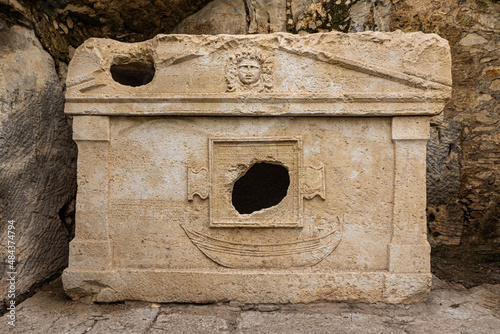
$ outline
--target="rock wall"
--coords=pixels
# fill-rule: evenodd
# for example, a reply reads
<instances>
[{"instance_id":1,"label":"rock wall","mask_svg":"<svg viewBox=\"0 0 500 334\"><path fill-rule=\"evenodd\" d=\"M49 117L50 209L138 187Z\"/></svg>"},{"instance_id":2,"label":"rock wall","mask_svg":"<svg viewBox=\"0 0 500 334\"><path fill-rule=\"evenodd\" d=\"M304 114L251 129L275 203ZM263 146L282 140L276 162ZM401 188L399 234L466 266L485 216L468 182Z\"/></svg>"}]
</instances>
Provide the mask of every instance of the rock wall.
<instances>
[{"instance_id":1,"label":"rock wall","mask_svg":"<svg viewBox=\"0 0 500 334\"><path fill-rule=\"evenodd\" d=\"M65 1L53 0L0 0L0 17L10 24L19 24L35 30L38 38L46 50L58 61L68 62L73 49L77 47L90 37L107 37L126 42L134 42L151 38L160 33L170 32L183 18L197 11L211 0L100 0L69 0Z\"/></svg>"},{"instance_id":2,"label":"rock wall","mask_svg":"<svg viewBox=\"0 0 500 334\"><path fill-rule=\"evenodd\" d=\"M0 201L0 251L2 262L0 262L0 310L6 300L9 285L7 272L17 272L15 285L17 297L28 292L32 286L52 276L67 265L68 253L68 243L73 233L74 199L76 188L76 147L71 138L71 126L63 113L64 103L63 91L56 73L53 59L42 47L31 30L17 26L9 28L0 20ZM15 264L7 262L8 250L12 250L17 259ZM11 220L15 221L13 233L8 236L7 224ZM7 245L14 245L15 249Z\"/></svg>"},{"instance_id":3,"label":"rock wall","mask_svg":"<svg viewBox=\"0 0 500 334\"><path fill-rule=\"evenodd\" d=\"M430 236L435 243L456 244L460 243L485 244L498 248L500 244L500 129L499 125L500 117L500 2L491 0L408 0L394 2L390 26L391 30L400 29L404 31L422 31L428 33L436 33L449 40L453 58L453 89L452 98L445 109L442 119L436 120L432 132L433 140L429 143L428 192L428 217Z\"/></svg>"}]
</instances>

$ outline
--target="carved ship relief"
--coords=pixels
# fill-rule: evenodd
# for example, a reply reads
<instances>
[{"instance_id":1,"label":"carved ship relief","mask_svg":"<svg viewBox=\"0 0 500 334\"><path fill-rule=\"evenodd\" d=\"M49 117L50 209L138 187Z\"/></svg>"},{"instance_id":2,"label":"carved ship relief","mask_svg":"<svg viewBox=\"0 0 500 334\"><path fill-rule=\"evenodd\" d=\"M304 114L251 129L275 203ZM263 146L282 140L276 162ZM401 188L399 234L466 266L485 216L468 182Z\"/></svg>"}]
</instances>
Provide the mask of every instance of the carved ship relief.
<instances>
[{"instance_id":1,"label":"carved ship relief","mask_svg":"<svg viewBox=\"0 0 500 334\"><path fill-rule=\"evenodd\" d=\"M342 239L343 231L342 219L338 218L339 222L338 226L330 226L317 237L290 242L266 244L256 244L238 243L231 241L215 238L181 225L186 234L196 247L210 259L222 266L230 268L283 268L312 266L320 262L334 251Z\"/></svg>"}]
</instances>

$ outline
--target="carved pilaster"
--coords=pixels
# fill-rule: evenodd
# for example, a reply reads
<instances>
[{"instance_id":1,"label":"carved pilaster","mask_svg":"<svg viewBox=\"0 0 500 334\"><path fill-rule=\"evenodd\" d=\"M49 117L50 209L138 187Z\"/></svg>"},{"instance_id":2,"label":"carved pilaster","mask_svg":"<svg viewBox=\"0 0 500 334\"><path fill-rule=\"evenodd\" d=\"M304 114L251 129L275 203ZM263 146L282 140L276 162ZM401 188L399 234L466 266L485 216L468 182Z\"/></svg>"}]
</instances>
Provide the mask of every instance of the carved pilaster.
<instances>
[{"instance_id":1,"label":"carved pilaster","mask_svg":"<svg viewBox=\"0 0 500 334\"><path fill-rule=\"evenodd\" d=\"M395 148L395 168L392 237L388 248L389 256L389 271L394 273L407 272L430 273L430 247L427 241L426 226L426 215L425 211L426 203L426 144L429 137L429 122L428 117L394 117L392 124L392 137Z\"/></svg>"},{"instance_id":2,"label":"carved pilaster","mask_svg":"<svg viewBox=\"0 0 500 334\"><path fill-rule=\"evenodd\" d=\"M76 205L76 218L78 222L75 233L75 238L70 245L70 255L69 266L75 268L95 268L96 264L101 269L109 267L111 262L111 252L109 243L108 226L108 160L110 131L109 127L110 123L109 117L103 116L74 116L73 121L73 137L78 146L78 189Z\"/></svg>"}]
</instances>

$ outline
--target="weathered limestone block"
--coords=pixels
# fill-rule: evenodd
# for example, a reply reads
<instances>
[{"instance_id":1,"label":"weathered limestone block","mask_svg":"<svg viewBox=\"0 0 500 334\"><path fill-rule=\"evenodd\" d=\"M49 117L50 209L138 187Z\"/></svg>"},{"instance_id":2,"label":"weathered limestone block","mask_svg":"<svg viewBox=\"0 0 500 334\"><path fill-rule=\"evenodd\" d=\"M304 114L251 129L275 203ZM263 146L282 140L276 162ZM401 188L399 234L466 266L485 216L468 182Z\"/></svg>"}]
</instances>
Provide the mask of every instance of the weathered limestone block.
<instances>
[{"instance_id":1,"label":"weathered limestone block","mask_svg":"<svg viewBox=\"0 0 500 334\"><path fill-rule=\"evenodd\" d=\"M8 286L7 277L12 277L6 272L16 272L16 298L25 293L35 284L43 281L56 273L67 265L68 257L68 244L72 233L73 213L72 200L75 194L76 172L76 148L71 139L71 127L63 113L64 95L55 70L54 63L49 54L45 52L32 31L16 26L8 28L0 23L0 202L0 256L2 260L0 264L0 302L2 306L7 298ZM7 261L8 249L14 251L16 258L13 271ZM7 224L11 220L15 221L15 234L8 238ZM8 248L9 244L16 248Z\"/></svg>"},{"instance_id":2,"label":"weathered limestone block","mask_svg":"<svg viewBox=\"0 0 500 334\"><path fill-rule=\"evenodd\" d=\"M79 148L76 238L71 242L70 264L62 276L66 292L73 298L90 298L96 302L135 299L163 302L209 302L233 300L251 303L292 303L322 301L347 301L409 303L426 299L431 280L429 257L430 249L426 236L426 144L429 137L429 117L440 113L451 92L450 57L448 43L436 35L370 32L355 34L330 33L300 36L285 33L248 36L161 35L144 43L126 44L110 40L91 39L77 50L69 67L65 112L74 116L74 138Z\"/></svg>"}]
</instances>

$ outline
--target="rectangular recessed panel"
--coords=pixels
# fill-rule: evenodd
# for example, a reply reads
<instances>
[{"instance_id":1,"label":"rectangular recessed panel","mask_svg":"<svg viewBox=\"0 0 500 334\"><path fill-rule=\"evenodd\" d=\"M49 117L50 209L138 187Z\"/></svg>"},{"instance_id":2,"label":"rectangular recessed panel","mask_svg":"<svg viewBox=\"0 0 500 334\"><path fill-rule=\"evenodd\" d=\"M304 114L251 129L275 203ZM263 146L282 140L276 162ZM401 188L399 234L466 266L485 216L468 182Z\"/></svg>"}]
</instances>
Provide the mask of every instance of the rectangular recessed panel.
<instances>
[{"instance_id":1,"label":"rectangular recessed panel","mask_svg":"<svg viewBox=\"0 0 500 334\"><path fill-rule=\"evenodd\" d=\"M302 226L301 220L302 216L302 199L300 195L300 187L299 176L302 164L301 143L299 138L211 138L210 143L210 161L211 183L210 206L210 226L215 227L297 227ZM240 214L234 205L232 196L236 181L245 176L251 167L262 163L284 167L288 172L290 183L285 197L276 205L246 214ZM273 193L272 184L270 184L268 191ZM251 201L253 194L248 194Z\"/></svg>"}]
</instances>

